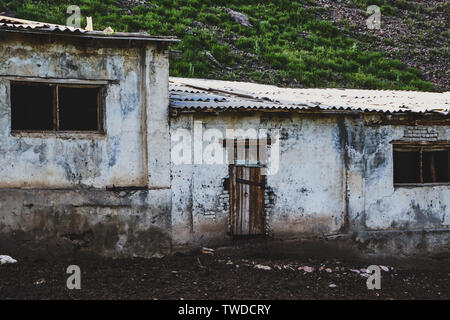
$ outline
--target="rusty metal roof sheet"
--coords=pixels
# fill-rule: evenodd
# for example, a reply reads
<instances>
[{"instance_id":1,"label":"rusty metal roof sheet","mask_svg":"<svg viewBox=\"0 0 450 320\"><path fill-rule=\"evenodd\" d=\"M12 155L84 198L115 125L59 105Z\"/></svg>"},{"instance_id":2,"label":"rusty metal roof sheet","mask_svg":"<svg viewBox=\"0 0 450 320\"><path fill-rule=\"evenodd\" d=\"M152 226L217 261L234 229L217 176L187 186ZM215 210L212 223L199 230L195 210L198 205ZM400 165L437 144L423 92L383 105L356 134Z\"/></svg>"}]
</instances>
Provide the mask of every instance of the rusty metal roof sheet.
<instances>
[{"instance_id":1,"label":"rusty metal roof sheet","mask_svg":"<svg viewBox=\"0 0 450 320\"><path fill-rule=\"evenodd\" d=\"M100 31L91 31L81 28L76 28L68 26L34 21L15 18L0 15L0 31L18 32L38 34L49 33L58 33L75 36L82 36L88 38L102 39L123 40L159 41L171 42L175 41L179 41L176 37L155 36L145 33L128 33L118 32L108 33Z\"/></svg>"},{"instance_id":2,"label":"rusty metal roof sheet","mask_svg":"<svg viewBox=\"0 0 450 320\"><path fill-rule=\"evenodd\" d=\"M170 90L171 94L170 105L172 109L181 111L198 110L206 111L231 110L267 109L280 110L340 110L362 112L403 113L407 112L418 113L438 113L446 115L450 114L450 92L440 93L405 91L375 90L343 89L304 89L282 88L270 85L265 85L252 83L199 79L180 78L170 77Z\"/></svg>"}]
</instances>

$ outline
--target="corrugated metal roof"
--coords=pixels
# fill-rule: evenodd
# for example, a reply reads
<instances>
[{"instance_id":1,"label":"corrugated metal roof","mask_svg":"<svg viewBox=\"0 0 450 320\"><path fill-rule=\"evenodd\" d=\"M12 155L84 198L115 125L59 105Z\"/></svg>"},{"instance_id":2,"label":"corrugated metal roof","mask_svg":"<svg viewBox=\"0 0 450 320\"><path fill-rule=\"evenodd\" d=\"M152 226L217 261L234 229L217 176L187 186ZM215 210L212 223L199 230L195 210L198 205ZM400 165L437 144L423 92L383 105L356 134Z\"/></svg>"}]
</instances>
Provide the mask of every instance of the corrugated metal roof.
<instances>
[{"instance_id":1,"label":"corrugated metal roof","mask_svg":"<svg viewBox=\"0 0 450 320\"><path fill-rule=\"evenodd\" d=\"M0 15L0 31L19 32L39 34L46 33L58 33L69 34L73 36L82 36L88 38L122 40L160 41L170 42L179 40L174 37L157 36L153 36L146 33L125 33L121 32L107 33L100 31L89 31L85 29L67 26L34 21L15 18Z\"/></svg>"},{"instance_id":2,"label":"corrugated metal roof","mask_svg":"<svg viewBox=\"0 0 450 320\"><path fill-rule=\"evenodd\" d=\"M214 111L227 109L232 110L267 109L298 110L341 110L363 112L402 113L406 112L421 113L438 113L446 115L450 114L450 92L440 93L405 91L373 90L345 89L304 89L282 88L270 85L265 85L252 83L199 79L180 78L170 77L170 90L171 94L170 103L171 108L175 110L191 110Z\"/></svg>"}]
</instances>

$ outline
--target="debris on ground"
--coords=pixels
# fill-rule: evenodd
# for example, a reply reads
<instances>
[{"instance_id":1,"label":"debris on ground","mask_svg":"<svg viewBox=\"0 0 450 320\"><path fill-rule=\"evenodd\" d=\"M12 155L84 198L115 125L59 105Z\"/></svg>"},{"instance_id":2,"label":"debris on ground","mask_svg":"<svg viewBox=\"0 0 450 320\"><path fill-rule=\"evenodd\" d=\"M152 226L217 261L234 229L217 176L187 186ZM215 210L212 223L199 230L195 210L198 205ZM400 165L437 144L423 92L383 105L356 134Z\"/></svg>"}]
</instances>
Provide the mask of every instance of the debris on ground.
<instances>
[{"instance_id":1,"label":"debris on ground","mask_svg":"<svg viewBox=\"0 0 450 320\"><path fill-rule=\"evenodd\" d=\"M271 270L273 269L269 266L261 265L262 264L258 264L254 266L256 269L265 270Z\"/></svg>"},{"instance_id":2,"label":"debris on ground","mask_svg":"<svg viewBox=\"0 0 450 320\"><path fill-rule=\"evenodd\" d=\"M17 263L17 260L16 260L9 256L5 255L0 255L0 264L12 264Z\"/></svg>"},{"instance_id":3,"label":"debris on ground","mask_svg":"<svg viewBox=\"0 0 450 320\"><path fill-rule=\"evenodd\" d=\"M314 271L314 268L312 267L306 266L302 266L297 269L301 271L302 270L308 273L310 273Z\"/></svg>"},{"instance_id":4,"label":"debris on ground","mask_svg":"<svg viewBox=\"0 0 450 320\"><path fill-rule=\"evenodd\" d=\"M364 278L366 278L370 277L370 274L368 273L361 273L360 276Z\"/></svg>"},{"instance_id":5,"label":"debris on ground","mask_svg":"<svg viewBox=\"0 0 450 320\"><path fill-rule=\"evenodd\" d=\"M380 267L379 265L380 269L386 272L389 272L389 267L384 266L380 265Z\"/></svg>"},{"instance_id":6,"label":"debris on ground","mask_svg":"<svg viewBox=\"0 0 450 320\"><path fill-rule=\"evenodd\" d=\"M203 246L202 251L203 254L214 255L214 250L209 248L204 247Z\"/></svg>"},{"instance_id":7,"label":"debris on ground","mask_svg":"<svg viewBox=\"0 0 450 320\"><path fill-rule=\"evenodd\" d=\"M373 265L388 265L374 261L370 263L354 260L336 261L331 259L315 258L273 258L232 253L225 254L217 249L214 255L202 254L200 250L196 254L176 255L150 259L136 258L130 259L82 258L71 258L70 264L78 264L83 271L82 276L83 290L67 290L66 286L68 261L64 259L54 261L25 259L16 264L2 266L0 274L0 300L12 299L138 299L178 300L181 296L186 300L211 299L249 300L272 299L396 299L450 299L450 278L448 264L440 264L433 269L427 264L419 268L416 263L412 266L394 266L395 270L389 265L390 272L384 273L381 282L382 290L367 290L366 278L371 274L361 273L361 269ZM322 272L306 272L313 270L317 271L322 267Z\"/></svg>"}]
</instances>

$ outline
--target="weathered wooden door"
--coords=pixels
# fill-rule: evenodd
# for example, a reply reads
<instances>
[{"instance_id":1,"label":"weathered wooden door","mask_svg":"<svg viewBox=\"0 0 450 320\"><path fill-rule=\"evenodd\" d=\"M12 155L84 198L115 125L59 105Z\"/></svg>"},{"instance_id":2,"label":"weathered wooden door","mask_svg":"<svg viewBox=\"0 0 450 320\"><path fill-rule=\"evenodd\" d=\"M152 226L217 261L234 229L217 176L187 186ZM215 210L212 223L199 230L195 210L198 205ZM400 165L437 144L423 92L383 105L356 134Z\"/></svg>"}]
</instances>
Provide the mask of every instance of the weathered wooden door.
<instances>
[{"instance_id":1,"label":"weathered wooden door","mask_svg":"<svg viewBox=\"0 0 450 320\"><path fill-rule=\"evenodd\" d=\"M256 167L240 166L230 165L230 180L231 184L230 193L230 211L231 231L233 236L253 236L264 235L264 179L261 173L261 167Z\"/></svg>"}]
</instances>

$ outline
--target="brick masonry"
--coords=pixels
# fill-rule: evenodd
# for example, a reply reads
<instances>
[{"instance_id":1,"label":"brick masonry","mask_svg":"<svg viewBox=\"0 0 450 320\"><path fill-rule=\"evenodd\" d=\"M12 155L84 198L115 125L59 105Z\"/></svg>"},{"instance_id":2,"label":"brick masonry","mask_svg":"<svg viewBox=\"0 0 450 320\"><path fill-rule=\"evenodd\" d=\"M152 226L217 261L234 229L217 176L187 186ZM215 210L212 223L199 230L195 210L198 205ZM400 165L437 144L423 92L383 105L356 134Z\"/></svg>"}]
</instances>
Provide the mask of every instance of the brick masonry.
<instances>
[{"instance_id":1,"label":"brick masonry","mask_svg":"<svg viewBox=\"0 0 450 320\"><path fill-rule=\"evenodd\" d=\"M432 128L422 127L407 127L404 132L404 138L410 140L423 140L434 141L438 140L438 133L434 130Z\"/></svg>"}]
</instances>

